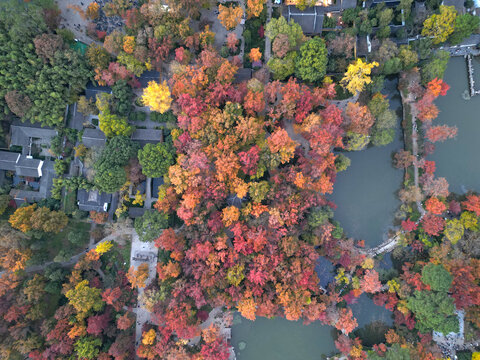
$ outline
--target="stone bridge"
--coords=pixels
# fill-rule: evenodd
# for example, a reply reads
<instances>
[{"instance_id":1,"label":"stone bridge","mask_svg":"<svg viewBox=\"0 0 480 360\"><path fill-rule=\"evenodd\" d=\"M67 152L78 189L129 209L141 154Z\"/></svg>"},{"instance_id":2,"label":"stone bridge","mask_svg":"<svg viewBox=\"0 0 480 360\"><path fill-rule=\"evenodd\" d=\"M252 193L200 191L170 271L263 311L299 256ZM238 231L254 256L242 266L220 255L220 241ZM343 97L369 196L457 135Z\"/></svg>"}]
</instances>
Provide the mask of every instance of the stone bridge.
<instances>
[{"instance_id":1,"label":"stone bridge","mask_svg":"<svg viewBox=\"0 0 480 360\"><path fill-rule=\"evenodd\" d=\"M370 257L374 257L380 254L391 252L395 248L401 235L397 234L396 235L387 239L382 243L376 247L369 249L367 249L363 252Z\"/></svg>"}]
</instances>

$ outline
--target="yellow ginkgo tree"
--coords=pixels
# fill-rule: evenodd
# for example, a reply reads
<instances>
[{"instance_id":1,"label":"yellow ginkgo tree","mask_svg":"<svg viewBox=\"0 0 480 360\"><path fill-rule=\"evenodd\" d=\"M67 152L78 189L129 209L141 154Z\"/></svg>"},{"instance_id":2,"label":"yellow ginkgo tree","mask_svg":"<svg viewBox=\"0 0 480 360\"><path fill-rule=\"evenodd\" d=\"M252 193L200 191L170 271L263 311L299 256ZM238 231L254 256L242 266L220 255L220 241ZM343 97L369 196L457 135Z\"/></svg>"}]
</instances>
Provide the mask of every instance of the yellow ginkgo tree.
<instances>
[{"instance_id":1,"label":"yellow ginkgo tree","mask_svg":"<svg viewBox=\"0 0 480 360\"><path fill-rule=\"evenodd\" d=\"M172 100L170 90L165 80L161 84L154 81L150 81L147 86L144 90L142 97L143 104L150 107L151 110L158 112L162 114L169 110L171 105Z\"/></svg>"},{"instance_id":2,"label":"yellow ginkgo tree","mask_svg":"<svg viewBox=\"0 0 480 360\"><path fill-rule=\"evenodd\" d=\"M345 74L341 81L342 85L351 93L355 95L363 90L366 85L371 83L370 73L373 68L379 65L377 62L365 63L362 59L358 58L356 62L349 65Z\"/></svg>"},{"instance_id":3,"label":"yellow ginkgo tree","mask_svg":"<svg viewBox=\"0 0 480 360\"><path fill-rule=\"evenodd\" d=\"M95 247L95 252L100 255L101 255L109 251L113 246L112 242L110 241L106 241L97 245L96 249Z\"/></svg>"},{"instance_id":4,"label":"yellow ginkgo tree","mask_svg":"<svg viewBox=\"0 0 480 360\"><path fill-rule=\"evenodd\" d=\"M438 14L434 14L432 15L424 21L422 32L421 35L429 37L433 37L433 43L438 44L446 41L450 35L454 32L455 28L455 24L457 13L454 6L448 6L440 5Z\"/></svg>"}]
</instances>

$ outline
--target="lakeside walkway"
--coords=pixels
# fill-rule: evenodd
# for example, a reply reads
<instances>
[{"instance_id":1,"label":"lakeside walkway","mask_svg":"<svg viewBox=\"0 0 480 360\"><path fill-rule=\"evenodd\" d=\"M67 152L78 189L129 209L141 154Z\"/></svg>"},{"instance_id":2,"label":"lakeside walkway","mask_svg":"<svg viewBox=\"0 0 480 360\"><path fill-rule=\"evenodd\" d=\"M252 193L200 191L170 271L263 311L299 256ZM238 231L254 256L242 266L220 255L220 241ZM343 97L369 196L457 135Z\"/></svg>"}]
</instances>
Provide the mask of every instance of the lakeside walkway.
<instances>
[{"instance_id":1,"label":"lakeside walkway","mask_svg":"<svg viewBox=\"0 0 480 360\"><path fill-rule=\"evenodd\" d=\"M415 159L413 163L414 171L414 184L416 188L420 188L419 183L419 174L417 158L418 158L418 144L417 140L418 136L418 131L416 122L418 111L416 107L415 100L413 94L409 94L406 98L400 89L401 100L402 98L403 116L403 120L406 121L405 114L406 114L405 110L408 106L410 110L412 126L412 153ZM416 199L416 205L418 210L421 215L419 221L422 219L426 212L421 203L422 202Z\"/></svg>"}]
</instances>

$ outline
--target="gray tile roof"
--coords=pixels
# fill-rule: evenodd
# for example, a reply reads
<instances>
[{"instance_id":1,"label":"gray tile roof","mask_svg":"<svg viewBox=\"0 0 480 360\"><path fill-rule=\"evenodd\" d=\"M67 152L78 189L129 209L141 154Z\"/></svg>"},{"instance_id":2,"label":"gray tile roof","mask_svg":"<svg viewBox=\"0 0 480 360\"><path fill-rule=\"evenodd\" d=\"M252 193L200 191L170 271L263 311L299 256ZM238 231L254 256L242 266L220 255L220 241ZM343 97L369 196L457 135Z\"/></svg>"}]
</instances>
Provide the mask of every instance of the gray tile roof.
<instances>
[{"instance_id":1,"label":"gray tile roof","mask_svg":"<svg viewBox=\"0 0 480 360\"><path fill-rule=\"evenodd\" d=\"M106 142L106 138L104 134L101 130L95 129L85 128L82 137L82 141L85 146L89 148L94 147L100 147L104 146Z\"/></svg>"},{"instance_id":2,"label":"gray tile roof","mask_svg":"<svg viewBox=\"0 0 480 360\"><path fill-rule=\"evenodd\" d=\"M163 135L162 130L152 129L136 129L133 134L132 133L131 139L140 143L144 145L148 143L152 143L154 144L159 142L163 142Z\"/></svg>"},{"instance_id":3,"label":"gray tile roof","mask_svg":"<svg viewBox=\"0 0 480 360\"><path fill-rule=\"evenodd\" d=\"M334 272L333 274L334 267L332 263L326 258L322 256L320 256L317 261L315 266L315 270L319 279L319 284L325 289L327 288L328 284L334 280Z\"/></svg>"},{"instance_id":4,"label":"gray tile roof","mask_svg":"<svg viewBox=\"0 0 480 360\"><path fill-rule=\"evenodd\" d=\"M252 69L244 68L240 68L236 73L234 79L234 83L239 83L250 80L252 77Z\"/></svg>"},{"instance_id":5,"label":"gray tile roof","mask_svg":"<svg viewBox=\"0 0 480 360\"><path fill-rule=\"evenodd\" d=\"M111 194L103 193L99 193L98 191L94 190L87 191L83 189L79 189L77 193L77 198L79 209L83 211L92 211L103 212L105 211L104 206L107 202L107 204L111 202L112 196Z\"/></svg>"},{"instance_id":6,"label":"gray tile roof","mask_svg":"<svg viewBox=\"0 0 480 360\"><path fill-rule=\"evenodd\" d=\"M159 186L163 185L164 184L164 180L163 177L159 177L157 178L153 178L152 181L152 197L154 198L158 198L158 197L159 189L158 191Z\"/></svg>"},{"instance_id":7,"label":"gray tile roof","mask_svg":"<svg viewBox=\"0 0 480 360\"><path fill-rule=\"evenodd\" d=\"M26 156L22 155L18 160L15 166L15 170L17 175L21 176L32 177L42 177L42 171L43 161L38 159L28 158Z\"/></svg>"},{"instance_id":8,"label":"gray tile roof","mask_svg":"<svg viewBox=\"0 0 480 360\"><path fill-rule=\"evenodd\" d=\"M143 216L145 212L150 211L154 211L153 209L149 209L137 207L130 207L128 210L129 217L132 218L137 218Z\"/></svg>"},{"instance_id":9,"label":"gray tile roof","mask_svg":"<svg viewBox=\"0 0 480 360\"><path fill-rule=\"evenodd\" d=\"M31 126L29 125L11 125L10 131L11 135L10 145L14 145L18 146L27 147L29 146L30 138L35 138L42 139L46 141L50 141L53 137L57 135L57 131L53 129L47 128L43 128L35 126Z\"/></svg>"},{"instance_id":10,"label":"gray tile roof","mask_svg":"<svg viewBox=\"0 0 480 360\"><path fill-rule=\"evenodd\" d=\"M323 23L324 17L324 13L325 7L318 6L307 8L302 11L293 5L289 5L284 11L284 17L288 20L286 21L294 20L294 22L300 25L302 29L305 34L318 34L322 32Z\"/></svg>"},{"instance_id":11,"label":"gray tile roof","mask_svg":"<svg viewBox=\"0 0 480 360\"><path fill-rule=\"evenodd\" d=\"M15 171L15 166L21 154L12 152L4 151L0 151L0 170L4 170Z\"/></svg>"},{"instance_id":12,"label":"gray tile roof","mask_svg":"<svg viewBox=\"0 0 480 360\"><path fill-rule=\"evenodd\" d=\"M10 192L10 196L19 204L25 201L30 202L28 203L37 202L51 196L51 188L53 183L54 171L54 162L49 160L44 160L42 168L42 176L40 179L40 186L38 191L13 189Z\"/></svg>"},{"instance_id":13,"label":"gray tile roof","mask_svg":"<svg viewBox=\"0 0 480 360\"><path fill-rule=\"evenodd\" d=\"M85 95L87 99L91 99L92 97L95 101L97 94L104 92L107 93L111 93L112 91L111 87L107 86L95 86L92 82L88 82L86 86Z\"/></svg>"},{"instance_id":14,"label":"gray tile roof","mask_svg":"<svg viewBox=\"0 0 480 360\"><path fill-rule=\"evenodd\" d=\"M160 82L161 80L160 76L160 72L151 70L153 71L144 71L140 77L139 76L138 80L142 88L144 88L148 86L148 82L153 81Z\"/></svg>"}]
</instances>

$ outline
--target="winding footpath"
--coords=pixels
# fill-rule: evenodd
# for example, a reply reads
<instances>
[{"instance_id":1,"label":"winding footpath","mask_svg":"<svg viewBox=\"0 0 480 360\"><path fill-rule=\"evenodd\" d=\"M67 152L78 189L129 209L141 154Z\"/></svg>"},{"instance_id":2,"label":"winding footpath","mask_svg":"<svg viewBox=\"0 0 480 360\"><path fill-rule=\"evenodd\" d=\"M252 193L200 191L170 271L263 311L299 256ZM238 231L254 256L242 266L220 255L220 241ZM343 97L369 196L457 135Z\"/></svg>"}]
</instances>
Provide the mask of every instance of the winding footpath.
<instances>
[{"instance_id":1,"label":"winding footpath","mask_svg":"<svg viewBox=\"0 0 480 360\"><path fill-rule=\"evenodd\" d=\"M23 271L27 273L33 273L43 271L50 265L57 264L64 268L73 266L77 263L79 259L91 250L96 248L99 244L108 241L114 241L117 237L125 235L131 235L134 230L129 228L114 232L96 243L91 239L88 247L83 251L73 256L69 260L62 262L56 262L52 261L46 262L40 265L35 265L25 268ZM0 274L1 275L6 271L1 271Z\"/></svg>"}]
</instances>

